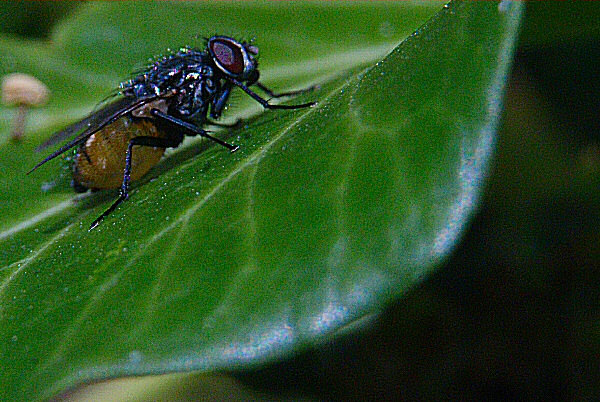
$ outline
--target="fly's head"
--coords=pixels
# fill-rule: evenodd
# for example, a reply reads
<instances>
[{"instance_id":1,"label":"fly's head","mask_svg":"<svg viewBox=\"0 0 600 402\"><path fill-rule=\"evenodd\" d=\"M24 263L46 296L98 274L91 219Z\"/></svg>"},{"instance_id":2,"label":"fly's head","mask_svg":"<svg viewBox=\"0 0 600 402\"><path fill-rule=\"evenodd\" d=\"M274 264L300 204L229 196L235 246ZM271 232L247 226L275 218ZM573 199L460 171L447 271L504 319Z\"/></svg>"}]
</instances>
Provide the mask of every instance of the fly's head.
<instances>
[{"instance_id":1,"label":"fly's head","mask_svg":"<svg viewBox=\"0 0 600 402\"><path fill-rule=\"evenodd\" d=\"M259 78L258 63L256 59L258 55L258 48L245 42L241 42L230 37L224 36L214 36L208 39L207 48L209 54L216 68L226 76L241 82L245 82L248 86L257 82Z\"/></svg>"}]
</instances>

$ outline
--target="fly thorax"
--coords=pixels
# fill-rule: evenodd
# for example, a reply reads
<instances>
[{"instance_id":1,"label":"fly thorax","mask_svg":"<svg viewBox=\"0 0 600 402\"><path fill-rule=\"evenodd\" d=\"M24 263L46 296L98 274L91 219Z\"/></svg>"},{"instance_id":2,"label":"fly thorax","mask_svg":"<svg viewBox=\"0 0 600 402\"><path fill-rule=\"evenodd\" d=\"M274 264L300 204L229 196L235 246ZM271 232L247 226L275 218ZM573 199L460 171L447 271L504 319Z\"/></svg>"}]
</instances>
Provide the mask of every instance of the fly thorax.
<instances>
[{"instance_id":1,"label":"fly thorax","mask_svg":"<svg viewBox=\"0 0 600 402\"><path fill-rule=\"evenodd\" d=\"M195 86L194 97L194 104L200 108L210 101L214 95L217 89L215 83L213 68L207 65L200 65L194 72L189 74L189 75L194 77Z\"/></svg>"},{"instance_id":2,"label":"fly thorax","mask_svg":"<svg viewBox=\"0 0 600 402\"><path fill-rule=\"evenodd\" d=\"M214 80L210 77L206 77L198 82L195 88L193 100L195 109L202 109L206 107L212 100L217 92L217 88Z\"/></svg>"}]
</instances>

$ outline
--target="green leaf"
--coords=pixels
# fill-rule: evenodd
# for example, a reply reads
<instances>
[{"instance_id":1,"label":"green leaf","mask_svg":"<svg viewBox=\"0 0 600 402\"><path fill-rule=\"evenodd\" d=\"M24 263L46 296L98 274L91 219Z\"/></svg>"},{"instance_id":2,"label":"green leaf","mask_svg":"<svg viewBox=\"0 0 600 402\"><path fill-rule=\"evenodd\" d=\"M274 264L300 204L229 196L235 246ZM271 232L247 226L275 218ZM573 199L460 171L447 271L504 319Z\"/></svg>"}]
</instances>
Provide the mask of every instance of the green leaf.
<instances>
[{"instance_id":1,"label":"green leaf","mask_svg":"<svg viewBox=\"0 0 600 402\"><path fill-rule=\"evenodd\" d=\"M10 110L0 109L2 168L0 210L0 378L1 399L41 399L90 379L175 371L242 368L285 356L376 313L389 301L416 285L449 254L476 205L493 146L521 10L520 2L456 2L448 6L387 55L396 44L442 6L430 3L338 4L292 2L275 6L264 3L137 3L87 4L57 28L50 43L24 42L8 38L0 38L5 70L30 72L50 84L55 100L46 110L31 113L30 140L18 145L7 140ZM265 83L277 89L297 88L317 82L321 89L288 102L318 101L312 109L264 112L241 94L228 116L253 115L244 129L216 133L242 147L234 154L201 140L192 141L171 153L132 190L129 199L91 233L86 228L114 199L115 192L102 192L75 197L68 187L68 171L54 162L25 177L24 173L42 157L32 149L54 130L83 115L135 66L143 65L148 56L185 43L193 34L216 32L256 38L261 50L261 73Z\"/></svg>"}]
</instances>

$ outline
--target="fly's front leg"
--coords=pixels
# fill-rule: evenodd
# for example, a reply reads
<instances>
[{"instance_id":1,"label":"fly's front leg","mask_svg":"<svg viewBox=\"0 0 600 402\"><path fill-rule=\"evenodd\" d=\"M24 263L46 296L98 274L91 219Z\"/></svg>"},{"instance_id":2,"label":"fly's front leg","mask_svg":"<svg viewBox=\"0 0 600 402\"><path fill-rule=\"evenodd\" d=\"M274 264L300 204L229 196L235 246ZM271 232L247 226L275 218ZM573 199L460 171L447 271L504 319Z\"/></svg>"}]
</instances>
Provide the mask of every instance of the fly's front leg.
<instances>
[{"instance_id":1,"label":"fly's front leg","mask_svg":"<svg viewBox=\"0 0 600 402\"><path fill-rule=\"evenodd\" d=\"M255 85L272 98L277 98L289 96L294 96L302 94L313 91L319 88L319 85L315 85L299 90L285 92L277 93L274 92L263 84L259 82L256 82Z\"/></svg>"},{"instance_id":2,"label":"fly's front leg","mask_svg":"<svg viewBox=\"0 0 600 402\"><path fill-rule=\"evenodd\" d=\"M163 148L176 147L182 142L183 136L180 134L169 138L161 138L145 136L136 137L130 140L127 148L123 180L120 192L119 198L102 214L92 223L89 229L90 231L99 225L102 220L109 215L124 201L128 199L128 192L130 180L132 164L132 150L135 145Z\"/></svg>"},{"instance_id":3,"label":"fly's front leg","mask_svg":"<svg viewBox=\"0 0 600 402\"><path fill-rule=\"evenodd\" d=\"M313 91L319 88L319 85L314 85L300 90L276 93L260 82L256 82L255 85L264 92L271 98L278 98L298 95ZM216 98L212 105L211 118L215 119L219 118L226 103L230 95L233 84L228 82L220 97ZM240 127L243 120L238 118L234 123L230 124L219 123L212 121L208 121L207 123L218 127L229 128L236 128Z\"/></svg>"},{"instance_id":4,"label":"fly's front leg","mask_svg":"<svg viewBox=\"0 0 600 402\"><path fill-rule=\"evenodd\" d=\"M211 111L210 116L214 119L218 119L221 115L224 108L230 96L233 85L231 82L226 82L219 96L214 99L211 106Z\"/></svg>"},{"instance_id":5,"label":"fly's front leg","mask_svg":"<svg viewBox=\"0 0 600 402\"><path fill-rule=\"evenodd\" d=\"M310 107L316 104L316 102L312 102L296 105L284 105L278 104L274 105L269 103L266 99L264 99L256 93L250 89L242 82L232 78L228 77L226 79L232 82L232 83L240 88L255 100L261 104L264 108L269 109L298 109L303 108Z\"/></svg>"}]
</instances>

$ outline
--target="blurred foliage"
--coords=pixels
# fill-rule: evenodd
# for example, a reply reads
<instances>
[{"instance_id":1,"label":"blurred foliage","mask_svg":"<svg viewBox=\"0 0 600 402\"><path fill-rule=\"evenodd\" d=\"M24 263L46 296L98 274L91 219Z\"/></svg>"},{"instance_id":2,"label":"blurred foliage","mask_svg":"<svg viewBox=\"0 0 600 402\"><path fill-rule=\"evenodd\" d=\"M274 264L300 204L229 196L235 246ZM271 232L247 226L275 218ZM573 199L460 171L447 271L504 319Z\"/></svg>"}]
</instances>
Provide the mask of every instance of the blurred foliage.
<instances>
[{"instance_id":1,"label":"blurred foliage","mask_svg":"<svg viewBox=\"0 0 600 402\"><path fill-rule=\"evenodd\" d=\"M600 66L599 32L600 6L597 2L529 2L519 49L508 89L503 123L496 160L480 210L448 264L419 287L395 302L371 326L303 353L290 360L242 373L229 373L246 383L273 396L292 395L312 396L320 399L385 396L426 399L458 398L463 400L506 399L597 400L600 396L600 227L600 140L598 122L600 95L597 77ZM185 387L205 395L211 392L186 378L169 390Z\"/></svg>"},{"instance_id":2,"label":"blurred foliage","mask_svg":"<svg viewBox=\"0 0 600 402\"><path fill-rule=\"evenodd\" d=\"M78 7L83 2L77 1L35 1L14 0L0 2L0 33L18 36L31 39L47 38L52 28L63 18Z\"/></svg>"}]
</instances>

